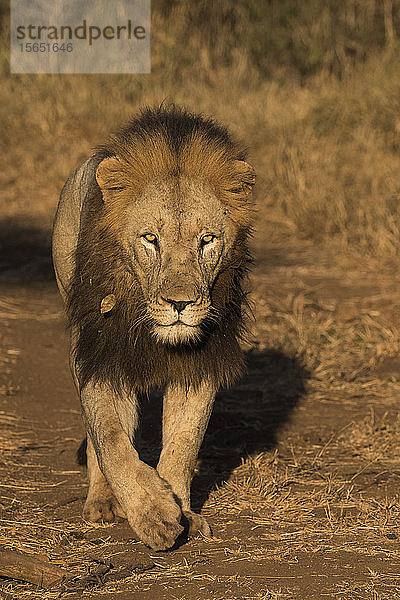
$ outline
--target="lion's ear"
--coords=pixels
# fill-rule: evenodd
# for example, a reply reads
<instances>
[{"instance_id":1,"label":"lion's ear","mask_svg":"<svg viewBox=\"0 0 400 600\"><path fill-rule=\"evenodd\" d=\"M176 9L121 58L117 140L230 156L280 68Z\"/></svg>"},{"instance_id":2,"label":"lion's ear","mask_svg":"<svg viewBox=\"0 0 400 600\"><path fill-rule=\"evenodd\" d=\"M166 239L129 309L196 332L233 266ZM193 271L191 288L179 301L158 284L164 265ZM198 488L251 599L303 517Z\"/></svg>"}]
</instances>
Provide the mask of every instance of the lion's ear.
<instances>
[{"instance_id":1,"label":"lion's ear","mask_svg":"<svg viewBox=\"0 0 400 600\"><path fill-rule=\"evenodd\" d=\"M255 171L253 167L245 161L235 160L234 165L235 170L241 183L241 192L246 196L250 194L255 183L256 177Z\"/></svg>"},{"instance_id":2,"label":"lion's ear","mask_svg":"<svg viewBox=\"0 0 400 600\"><path fill-rule=\"evenodd\" d=\"M96 172L96 180L102 191L107 190L114 190L123 189L124 186L121 180L122 170L120 161L115 157L110 157L102 160L98 166Z\"/></svg>"}]
</instances>

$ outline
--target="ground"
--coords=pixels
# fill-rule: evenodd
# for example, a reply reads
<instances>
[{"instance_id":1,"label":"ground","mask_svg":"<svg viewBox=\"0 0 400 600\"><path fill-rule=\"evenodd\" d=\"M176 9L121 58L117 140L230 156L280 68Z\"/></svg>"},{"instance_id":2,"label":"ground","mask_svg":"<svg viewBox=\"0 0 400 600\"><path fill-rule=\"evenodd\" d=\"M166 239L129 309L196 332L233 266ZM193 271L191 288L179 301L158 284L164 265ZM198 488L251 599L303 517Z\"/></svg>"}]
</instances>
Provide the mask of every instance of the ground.
<instances>
[{"instance_id":1,"label":"ground","mask_svg":"<svg viewBox=\"0 0 400 600\"><path fill-rule=\"evenodd\" d=\"M219 395L201 453L193 490L194 507L208 518L215 537L191 539L170 552L153 552L134 539L125 521L108 527L85 524L81 515L87 486L85 468L77 465L75 455L83 433L79 409L67 363L67 337L61 303L52 274L48 251L48 235L24 225L4 232L0 287L0 450L0 541L3 548L21 551L61 566L73 577L61 588L44 591L31 584L1 579L0 597L10 599L94 598L108 600L188 600L281 599L393 600L400 597L399 495L400 397L397 325L400 312L400 282L395 279L395 264L364 261L361 255L292 238L283 226L267 228L254 239L255 263L251 279L254 322L246 350L249 374L236 387ZM143 401L142 458L154 462L159 434L160 401L157 397Z\"/></svg>"}]
</instances>

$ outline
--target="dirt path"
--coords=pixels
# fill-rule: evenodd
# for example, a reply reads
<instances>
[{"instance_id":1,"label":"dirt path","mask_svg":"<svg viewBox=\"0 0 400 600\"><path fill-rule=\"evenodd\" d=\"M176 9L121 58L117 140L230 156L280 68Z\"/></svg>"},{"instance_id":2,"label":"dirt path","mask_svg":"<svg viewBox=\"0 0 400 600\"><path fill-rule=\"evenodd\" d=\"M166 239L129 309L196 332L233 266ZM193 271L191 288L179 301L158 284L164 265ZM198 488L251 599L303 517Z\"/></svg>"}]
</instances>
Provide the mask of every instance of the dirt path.
<instances>
[{"instance_id":1,"label":"dirt path","mask_svg":"<svg viewBox=\"0 0 400 600\"><path fill-rule=\"evenodd\" d=\"M219 395L202 451L193 491L195 506L206 514L214 530L213 540L192 539L170 553L155 553L133 540L126 522L109 527L91 527L80 518L86 489L85 471L75 463L75 452L83 433L79 410L67 364L67 344L60 301L47 267L27 266L29 278L8 268L0 287L0 364L3 368L0 383L0 543L4 547L44 556L77 577L61 594L67 598L216 600L251 599L400 599L399 486L400 421L396 324L400 308L400 284L393 283L389 268L377 275L360 267L354 258L342 259L339 267L335 254L300 245L287 250L277 243L268 248L258 245L254 284L257 324L248 352L249 376L234 389ZM143 457L153 461L158 442L159 398L144 404ZM2 579L0 596L6 598L58 598L61 590L44 592L31 585Z\"/></svg>"}]
</instances>

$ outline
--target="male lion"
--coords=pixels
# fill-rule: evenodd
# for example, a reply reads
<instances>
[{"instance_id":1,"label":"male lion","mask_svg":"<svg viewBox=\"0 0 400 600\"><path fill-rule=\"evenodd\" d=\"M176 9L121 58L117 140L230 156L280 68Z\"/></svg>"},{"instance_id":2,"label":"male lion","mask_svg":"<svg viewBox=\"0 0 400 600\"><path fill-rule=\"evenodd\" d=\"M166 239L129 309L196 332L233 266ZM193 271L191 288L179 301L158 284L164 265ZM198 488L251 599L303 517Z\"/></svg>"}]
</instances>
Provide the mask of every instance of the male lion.
<instances>
[{"instance_id":1,"label":"male lion","mask_svg":"<svg viewBox=\"0 0 400 600\"><path fill-rule=\"evenodd\" d=\"M62 191L54 225L53 254L57 282L67 310L71 331L71 363L86 426L89 488L83 516L89 521L113 521L116 516L125 516L138 538L157 551L172 547L186 524L190 535L199 532L207 536L212 533L204 518L190 510L190 486L198 453L207 425L216 391L237 379L243 371L243 360L238 341L242 330L245 297L240 284L249 261L247 245L253 213L250 195L255 179L253 168L245 162L245 151L221 126L210 120L173 106L145 110L108 141L69 178ZM138 419L137 396L155 387L164 388L162 450L156 470L141 461L135 447L135 431Z\"/></svg>"}]
</instances>

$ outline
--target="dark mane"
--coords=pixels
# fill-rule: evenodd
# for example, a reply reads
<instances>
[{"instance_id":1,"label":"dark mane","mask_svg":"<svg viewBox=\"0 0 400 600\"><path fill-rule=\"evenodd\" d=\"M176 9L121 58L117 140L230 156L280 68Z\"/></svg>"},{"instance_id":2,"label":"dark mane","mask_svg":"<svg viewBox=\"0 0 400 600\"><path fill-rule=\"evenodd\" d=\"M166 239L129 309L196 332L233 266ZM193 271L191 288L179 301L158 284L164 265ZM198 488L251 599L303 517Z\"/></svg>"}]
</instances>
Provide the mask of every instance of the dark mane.
<instances>
[{"instance_id":1,"label":"dark mane","mask_svg":"<svg viewBox=\"0 0 400 600\"><path fill-rule=\"evenodd\" d=\"M139 116L134 118L118 132L110 137L107 143L98 148L109 154L125 154L127 148L137 145L139 141L148 145L149 140L154 140L160 137L165 139L169 148L173 151L176 157L179 157L186 145L199 136L204 139L206 145L211 147L218 146L225 152L233 153L240 160L246 160L247 149L234 140L225 127L217 123L211 118L193 114L181 107L173 105L165 106L163 105L155 108L146 108L142 110Z\"/></svg>"},{"instance_id":2,"label":"dark mane","mask_svg":"<svg viewBox=\"0 0 400 600\"><path fill-rule=\"evenodd\" d=\"M244 313L246 309L246 298L241 286L250 259L247 247L247 239L250 232L250 207L244 209L236 189L226 196L223 188L237 184L227 165L233 160L245 160L245 151L230 136L226 129L209 119L193 115L177 107L160 108L146 109L98 150L99 161L106 156L116 155L132 166L141 165L131 176L151 178L155 173L186 170L190 175L201 170L202 176L215 172L215 179L224 180L220 193L221 198L228 203L237 198L238 235L236 245L225 261L224 267L215 283L211 294L213 305L219 308L220 317L217 323L205 322L202 342L191 345L169 347L154 338L145 319L145 300L120 240L118 228L111 226L99 187L94 179L86 200L86 209L83 215L75 260L75 271L70 285L68 307L69 324L78 331L75 352L76 363L81 386L90 380L109 384L117 391L123 389L145 391L171 383L197 386L206 378L211 379L217 387L229 385L240 377L245 366L239 344L244 331ZM109 294L115 294L116 304L110 313L100 314L100 301Z\"/></svg>"}]
</instances>

